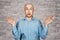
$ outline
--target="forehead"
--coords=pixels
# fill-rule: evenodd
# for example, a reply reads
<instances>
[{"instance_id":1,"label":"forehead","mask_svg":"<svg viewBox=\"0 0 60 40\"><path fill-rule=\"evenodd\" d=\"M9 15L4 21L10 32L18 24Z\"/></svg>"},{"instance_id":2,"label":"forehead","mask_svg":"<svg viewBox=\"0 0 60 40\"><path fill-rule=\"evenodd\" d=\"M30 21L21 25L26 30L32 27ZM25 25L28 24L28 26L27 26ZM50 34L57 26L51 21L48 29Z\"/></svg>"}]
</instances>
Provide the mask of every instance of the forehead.
<instances>
[{"instance_id":1,"label":"forehead","mask_svg":"<svg viewBox=\"0 0 60 40\"><path fill-rule=\"evenodd\" d=\"M34 7L33 6L32 4L26 4L25 7L30 8Z\"/></svg>"}]
</instances>

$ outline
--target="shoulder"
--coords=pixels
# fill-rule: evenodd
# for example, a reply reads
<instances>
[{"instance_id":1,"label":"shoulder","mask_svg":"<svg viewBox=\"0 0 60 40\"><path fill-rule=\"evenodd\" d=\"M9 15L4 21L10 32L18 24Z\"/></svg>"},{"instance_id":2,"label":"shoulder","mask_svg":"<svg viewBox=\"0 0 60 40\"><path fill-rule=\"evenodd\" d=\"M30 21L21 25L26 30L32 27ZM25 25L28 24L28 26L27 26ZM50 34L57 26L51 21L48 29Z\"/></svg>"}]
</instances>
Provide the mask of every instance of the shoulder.
<instances>
[{"instance_id":1,"label":"shoulder","mask_svg":"<svg viewBox=\"0 0 60 40\"><path fill-rule=\"evenodd\" d=\"M35 21L40 22L42 21L36 18L34 18Z\"/></svg>"},{"instance_id":2,"label":"shoulder","mask_svg":"<svg viewBox=\"0 0 60 40\"><path fill-rule=\"evenodd\" d=\"M15 22L18 23L19 23L23 20L21 19L20 19Z\"/></svg>"},{"instance_id":3,"label":"shoulder","mask_svg":"<svg viewBox=\"0 0 60 40\"><path fill-rule=\"evenodd\" d=\"M36 18L35 17L35 21L40 25L42 24L41 20L40 20Z\"/></svg>"}]
</instances>

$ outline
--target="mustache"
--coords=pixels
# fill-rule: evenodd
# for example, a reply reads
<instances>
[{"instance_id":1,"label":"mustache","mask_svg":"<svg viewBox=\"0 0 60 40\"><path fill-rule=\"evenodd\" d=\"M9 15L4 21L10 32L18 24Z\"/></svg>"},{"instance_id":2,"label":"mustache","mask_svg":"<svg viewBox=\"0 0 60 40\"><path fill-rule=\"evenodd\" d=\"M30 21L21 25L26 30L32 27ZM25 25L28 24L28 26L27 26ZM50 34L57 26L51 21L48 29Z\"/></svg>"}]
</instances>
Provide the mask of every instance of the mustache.
<instances>
[{"instance_id":1,"label":"mustache","mask_svg":"<svg viewBox=\"0 0 60 40\"><path fill-rule=\"evenodd\" d=\"M25 14L27 15L31 15L30 12L29 14Z\"/></svg>"}]
</instances>

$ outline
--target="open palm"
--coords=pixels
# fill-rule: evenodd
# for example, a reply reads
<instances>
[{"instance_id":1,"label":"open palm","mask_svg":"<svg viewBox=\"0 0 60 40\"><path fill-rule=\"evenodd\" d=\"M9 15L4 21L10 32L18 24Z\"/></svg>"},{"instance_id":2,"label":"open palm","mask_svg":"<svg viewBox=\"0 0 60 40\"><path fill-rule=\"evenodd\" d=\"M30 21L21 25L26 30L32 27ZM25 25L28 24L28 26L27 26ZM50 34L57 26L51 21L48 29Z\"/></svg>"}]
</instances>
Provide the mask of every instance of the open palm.
<instances>
[{"instance_id":1,"label":"open palm","mask_svg":"<svg viewBox=\"0 0 60 40\"><path fill-rule=\"evenodd\" d=\"M47 17L45 21L46 26L47 25L51 23L52 21L53 23L54 17L55 16L49 16L51 17Z\"/></svg>"},{"instance_id":2,"label":"open palm","mask_svg":"<svg viewBox=\"0 0 60 40\"><path fill-rule=\"evenodd\" d=\"M9 24L14 25L15 25L15 20L10 18L8 15L6 19Z\"/></svg>"}]
</instances>

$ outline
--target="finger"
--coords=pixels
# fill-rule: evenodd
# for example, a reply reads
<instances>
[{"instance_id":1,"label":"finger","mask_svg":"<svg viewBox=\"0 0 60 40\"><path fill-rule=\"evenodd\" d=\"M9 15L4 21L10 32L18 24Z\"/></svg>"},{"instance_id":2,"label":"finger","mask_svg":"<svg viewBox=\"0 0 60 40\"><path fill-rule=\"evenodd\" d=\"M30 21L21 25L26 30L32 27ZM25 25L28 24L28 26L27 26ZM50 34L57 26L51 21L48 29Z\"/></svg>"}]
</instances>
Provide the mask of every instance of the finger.
<instances>
[{"instance_id":1,"label":"finger","mask_svg":"<svg viewBox=\"0 0 60 40\"><path fill-rule=\"evenodd\" d=\"M50 19L53 20L54 20L54 16L51 16Z\"/></svg>"},{"instance_id":2,"label":"finger","mask_svg":"<svg viewBox=\"0 0 60 40\"><path fill-rule=\"evenodd\" d=\"M10 18L11 17L7 16L6 19L9 20Z\"/></svg>"},{"instance_id":3,"label":"finger","mask_svg":"<svg viewBox=\"0 0 60 40\"><path fill-rule=\"evenodd\" d=\"M52 18L54 21L54 16Z\"/></svg>"}]
</instances>

